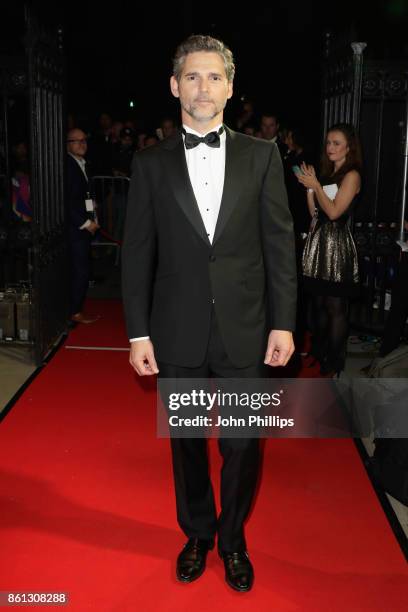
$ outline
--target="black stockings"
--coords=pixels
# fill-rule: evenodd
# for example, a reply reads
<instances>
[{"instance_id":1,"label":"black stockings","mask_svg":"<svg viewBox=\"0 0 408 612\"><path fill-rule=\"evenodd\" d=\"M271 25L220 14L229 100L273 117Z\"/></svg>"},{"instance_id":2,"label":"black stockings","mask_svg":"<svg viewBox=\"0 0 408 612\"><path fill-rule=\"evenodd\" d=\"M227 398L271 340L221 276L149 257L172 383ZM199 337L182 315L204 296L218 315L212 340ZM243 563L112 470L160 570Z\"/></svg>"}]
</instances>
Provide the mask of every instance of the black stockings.
<instances>
[{"instance_id":1,"label":"black stockings","mask_svg":"<svg viewBox=\"0 0 408 612\"><path fill-rule=\"evenodd\" d=\"M312 299L312 314L311 327L313 339L312 340L312 353L320 362L324 369L328 370L341 371L344 367L348 329L348 299L344 297L322 296L314 296Z\"/></svg>"}]
</instances>

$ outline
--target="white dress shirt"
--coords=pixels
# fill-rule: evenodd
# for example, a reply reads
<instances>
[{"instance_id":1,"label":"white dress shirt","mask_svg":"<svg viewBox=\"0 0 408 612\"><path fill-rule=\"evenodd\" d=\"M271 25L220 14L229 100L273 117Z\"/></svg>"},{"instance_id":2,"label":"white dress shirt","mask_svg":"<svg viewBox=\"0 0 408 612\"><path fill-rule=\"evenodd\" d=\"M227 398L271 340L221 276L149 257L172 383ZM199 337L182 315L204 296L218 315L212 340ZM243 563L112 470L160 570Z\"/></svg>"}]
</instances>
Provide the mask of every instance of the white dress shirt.
<instances>
[{"instance_id":1,"label":"white dress shirt","mask_svg":"<svg viewBox=\"0 0 408 612\"><path fill-rule=\"evenodd\" d=\"M210 243L213 241L215 230L220 208L224 184L225 170L226 140L225 129L220 136L220 147L211 147L204 143L200 143L192 149L185 149L186 161L190 180L197 203ZM203 137L210 132L219 130L222 124L215 127L205 134L200 133L183 124L185 131ZM131 338L130 342L141 340L149 339L149 335L145 337Z\"/></svg>"},{"instance_id":2,"label":"white dress shirt","mask_svg":"<svg viewBox=\"0 0 408 612\"><path fill-rule=\"evenodd\" d=\"M81 157L78 157L72 154L73 153L68 153L78 164L85 177L88 183L88 177L86 173L86 168L85 170L86 163L85 159Z\"/></svg>"},{"instance_id":3,"label":"white dress shirt","mask_svg":"<svg viewBox=\"0 0 408 612\"><path fill-rule=\"evenodd\" d=\"M77 157L74 155L70 153L68 153L77 163L85 177L88 183L88 175L87 177L85 166L86 166L86 162L84 158ZM78 228L81 230L85 229L91 225L91 221L92 220L88 219Z\"/></svg>"},{"instance_id":4,"label":"white dress shirt","mask_svg":"<svg viewBox=\"0 0 408 612\"><path fill-rule=\"evenodd\" d=\"M187 167L192 187L203 222L210 242L212 243L221 203L224 182L225 168L226 135L224 130L220 136L220 148L210 147L204 143L200 143L195 147L191 149L185 149ZM185 130L198 136L206 136L184 125ZM220 125L209 131L218 131Z\"/></svg>"}]
</instances>

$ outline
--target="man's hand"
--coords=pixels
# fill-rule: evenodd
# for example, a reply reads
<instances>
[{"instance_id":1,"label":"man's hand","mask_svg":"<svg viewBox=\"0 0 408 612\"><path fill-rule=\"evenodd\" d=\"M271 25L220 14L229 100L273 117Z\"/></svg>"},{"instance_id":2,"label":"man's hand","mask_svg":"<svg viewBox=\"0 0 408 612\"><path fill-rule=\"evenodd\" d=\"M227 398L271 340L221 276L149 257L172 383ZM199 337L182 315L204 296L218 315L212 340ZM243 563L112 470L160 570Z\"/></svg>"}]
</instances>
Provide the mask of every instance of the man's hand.
<instances>
[{"instance_id":1,"label":"man's hand","mask_svg":"<svg viewBox=\"0 0 408 612\"><path fill-rule=\"evenodd\" d=\"M100 228L99 224L93 221L91 221L91 222L85 229L87 230L94 235L96 231Z\"/></svg>"},{"instance_id":2,"label":"man's hand","mask_svg":"<svg viewBox=\"0 0 408 612\"><path fill-rule=\"evenodd\" d=\"M272 330L269 335L267 348L264 363L272 367L281 366L285 366L288 362L294 351L294 345L292 333L288 331L280 330Z\"/></svg>"},{"instance_id":3,"label":"man's hand","mask_svg":"<svg viewBox=\"0 0 408 612\"><path fill-rule=\"evenodd\" d=\"M129 361L132 366L139 375L142 376L157 374L159 372L155 358L153 345L150 340L139 340L137 341L133 341L130 346L130 352Z\"/></svg>"}]
</instances>

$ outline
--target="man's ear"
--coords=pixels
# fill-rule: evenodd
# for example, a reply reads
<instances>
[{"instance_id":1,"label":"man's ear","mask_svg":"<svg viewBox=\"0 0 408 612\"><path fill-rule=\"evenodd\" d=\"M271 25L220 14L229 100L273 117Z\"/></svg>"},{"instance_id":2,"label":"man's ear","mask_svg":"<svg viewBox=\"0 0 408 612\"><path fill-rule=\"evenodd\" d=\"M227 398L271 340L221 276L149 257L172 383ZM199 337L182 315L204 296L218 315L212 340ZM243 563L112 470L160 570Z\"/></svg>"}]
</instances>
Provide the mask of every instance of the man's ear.
<instances>
[{"instance_id":1,"label":"man's ear","mask_svg":"<svg viewBox=\"0 0 408 612\"><path fill-rule=\"evenodd\" d=\"M229 81L228 84L228 88L227 99L230 99L232 97L233 93L233 81Z\"/></svg>"},{"instance_id":2,"label":"man's ear","mask_svg":"<svg viewBox=\"0 0 408 612\"><path fill-rule=\"evenodd\" d=\"M172 93L174 97L178 98L179 96L179 91L178 82L176 78L175 78L173 74L170 79L170 88Z\"/></svg>"}]
</instances>

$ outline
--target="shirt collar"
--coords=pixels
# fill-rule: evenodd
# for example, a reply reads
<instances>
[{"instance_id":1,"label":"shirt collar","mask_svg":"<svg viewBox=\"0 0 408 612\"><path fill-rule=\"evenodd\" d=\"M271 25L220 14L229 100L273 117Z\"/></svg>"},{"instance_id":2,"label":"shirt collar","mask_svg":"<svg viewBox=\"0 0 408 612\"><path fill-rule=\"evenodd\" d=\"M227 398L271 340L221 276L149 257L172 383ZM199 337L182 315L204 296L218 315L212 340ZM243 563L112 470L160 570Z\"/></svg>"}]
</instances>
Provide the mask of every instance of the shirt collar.
<instances>
[{"instance_id":1,"label":"shirt collar","mask_svg":"<svg viewBox=\"0 0 408 612\"><path fill-rule=\"evenodd\" d=\"M83 158L78 157L69 152L68 154L74 159L82 166L85 166L86 162L87 161Z\"/></svg>"},{"instance_id":2,"label":"shirt collar","mask_svg":"<svg viewBox=\"0 0 408 612\"><path fill-rule=\"evenodd\" d=\"M183 129L184 127L185 131L196 135L200 137L204 137L209 133L214 131L218 131L222 126L223 125L221 122L220 124L216 126L207 132L203 134L196 131L190 127L184 124L183 125ZM220 136L220 138L225 137L225 129Z\"/></svg>"}]
</instances>

